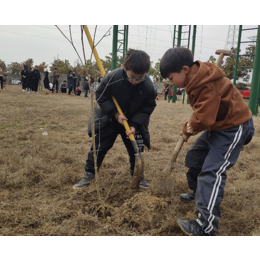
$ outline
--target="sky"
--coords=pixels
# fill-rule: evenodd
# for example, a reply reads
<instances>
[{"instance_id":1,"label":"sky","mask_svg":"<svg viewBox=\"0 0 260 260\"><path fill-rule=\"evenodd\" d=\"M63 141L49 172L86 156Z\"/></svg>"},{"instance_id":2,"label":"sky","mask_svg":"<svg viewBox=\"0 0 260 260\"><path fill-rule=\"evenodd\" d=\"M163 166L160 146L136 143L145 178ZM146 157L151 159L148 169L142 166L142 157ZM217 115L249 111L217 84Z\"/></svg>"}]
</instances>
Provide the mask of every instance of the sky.
<instances>
[{"instance_id":1,"label":"sky","mask_svg":"<svg viewBox=\"0 0 260 260\"><path fill-rule=\"evenodd\" d=\"M239 4L235 5L230 1L219 0L216 6L207 1L196 1L185 0L176 2L161 0L154 3L150 2L133 0L126 2L110 0L111 1L85 2L75 0L71 3L47 0L42 2L27 0L25 6L22 1L18 2L6 1L2 4L0 19L0 59L4 61L6 65L12 62L22 62L32 57L35 65L45 62L49 65L56 59L68 60L73 67L79 59L74 49L54 24L57 24L64 34L70 39L69 24L71 25L73 41L83 61L80 28L79 24L87 24L93 38L95 26L98 24L95 43L100 40L110 28L110 35L102 39L96 48L101 59L105 59L105 56L112 52L113 25L119 25L119 30L123 28L123 24L129 25L128 48L145 50L149 55L154 65L173 44L173 35L174 25L184 24L197 25L196 42L194 60L207 61L211 55L217 58L214 52L218 49L231 49L226 44L229 29L229 25L238 24L247 24L243 27L256 27L248 24L259 24L258 8L254 8L250 4L250 12L245 12ZM84 46L87 60L92 55L86 36L84 34ZM248 36L256 36L257 30L243 33L242 40L248 40ZM188 26L183 26L183 31L187 31ZM248 5L255 1L247 0ZM245 45L240 48L243 53ZM237 33L234 40L237 41ZM187 45L184 40L182 44ZM192 45L190 42L190 50Z\"/></svg>"},{"instance_id":2,"label":"sky","mask_svg":"<svg viewBox=\"0 0 260 260\"><path fill-rule=\"evenodd\" d=\"M12 62L22 62L31 57L34 61L34 65L44 62L49 65L56 59L64 60L67 59L74 67L79 59L73 47L55 25L0 25L0 36L1 42L0 59L4 61L6 65ZM173 37L174 25L133 25L129 24L128 45L129 48L144 50L148 53L154 65L162 57L166 50L172 47L173 43ZM197 25L194 60L207 61L212 54L216 59L215 50L230 48L232 45L226 45L229 29L229 25ZM109 35L103 38L96 48L101 59L105 59L105 56L112 52L113 25L97 25L96 38L95 42L97 42L109 31ZM71 28L73 41L77 49L82 60L84 60L82 50L80 25L72 25ZM91 50L85 35L84 36L84 47L87 60L91 55ZM58 25L65 35L70 39L69 25ZM241 35L246 39L249 35L256 35L257 29ZM89 30L93 38L94 35L95 25L88 25ZM192 45L193 26L191 26L191 33L190 50ZM187 31L189 26L183 26L183 31ZM187 40L183 40L182 45L187 46ZM123 25L119 25L119 30L123 30ZM243 28L256 26L245 25ZM237 42L237 30L236 32L235 43ZM188 38L183 34L183 39Z\"/></svg>"}]
</instances>

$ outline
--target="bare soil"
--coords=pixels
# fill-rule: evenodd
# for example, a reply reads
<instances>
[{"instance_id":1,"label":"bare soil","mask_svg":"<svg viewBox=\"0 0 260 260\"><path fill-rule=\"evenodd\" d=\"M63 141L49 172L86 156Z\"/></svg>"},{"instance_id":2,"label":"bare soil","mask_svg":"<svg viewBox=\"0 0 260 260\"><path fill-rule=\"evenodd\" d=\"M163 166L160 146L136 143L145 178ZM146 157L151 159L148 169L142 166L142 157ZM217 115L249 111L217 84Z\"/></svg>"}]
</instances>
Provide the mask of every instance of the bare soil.
<instances>
[{"instance_id":1,"label":"bare soil","mask_svg":"<svg viewBox=\"0 0 260 260\"><path fill-rule=\"evenodd\" d=\"M0 235L14 236L19 235L35 236L48 235L60 236L79 235L160 235L183 236L182 232L176 223L176 218L193 219L196 212L194 203L185 203L179 200L179 194L188 190L185 174L187 170L184 166L185 155L188 149L195 141L198 136L192 137L183 147L171 176L163 176L161 172L168 161L177 142L182 125L192 111L189 105L183 105L180 100L175 104L159 100L150 122L151 150L145 150L145 177L153 186L149 189L131 190L128 155L120 137L118 137L113 147L108 153L100 170L101 199L105 200L106 218L103 219L95 183L79 191L72 190L72 186L79 181L84 173L85 160L91 145L91 139L87 134L87 125L90 112L90 98L61 94L53 94L44 90L37 94L29 94L21 91L21 86L7 86L5 91L0 90ZM260 235L260 175L259 171L260 119L254 116L256 132L252 142L243 149L235 166L227 172L228 177L223 201L221 205L222 213L218 235ZM45 131L49 135L42 135Z\"/></svg>"}]
</instances>

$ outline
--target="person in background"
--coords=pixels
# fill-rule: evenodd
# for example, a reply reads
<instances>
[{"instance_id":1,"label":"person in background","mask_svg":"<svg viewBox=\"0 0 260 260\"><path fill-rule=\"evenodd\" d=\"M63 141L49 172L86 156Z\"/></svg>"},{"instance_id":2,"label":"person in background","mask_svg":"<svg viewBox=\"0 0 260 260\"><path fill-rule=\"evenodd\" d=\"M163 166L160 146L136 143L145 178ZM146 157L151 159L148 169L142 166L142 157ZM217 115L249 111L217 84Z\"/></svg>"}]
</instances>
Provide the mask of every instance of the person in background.
<instances>
[{"instance_id":1,"label":"person in background","mask_svg":"<svg viewBox=\"0 0 260 260\"><path fill-rule=\"evenodd\" d=\"M3 79L4 81L3 75L3 71L1 67L1 64L0 67L0 74L1 88L2 90L6 90L5 89L3 86Z\"/></svg>"},{"instance_id":2,"label":"person in background","mask_svg":"<svg viewBox=\"0 0 260 260\"><path fill-rule=\"evenodd\" d=\"M90 85L94 82L94 78L91 74L90 79Z\"/></svg>"},{"instance_id":3,"label":"person in background","mask_svg":"<svg viewBox=\"0 0 260 260\"><path fill-rule=\"evenodd\" d=\"M34 69L33 66L29 72L27 78L28 76L27 82L26 80L27 93L32 93L30 92L34 91L34 82L35 76Z\"/></svg>"},{"instance_id":4,"label":"person in background","mask_svg":"<svg viewBox=\"0 0 260 260\"><path fill-rule=\"evenodd\" d=\"M21 77L22 87L22 91L26 91L26 83L29 70L28 72L27 67L27 65L22 65L24 66L24 70L21 71Z\"/></svg>"},{"instance_id":5,"label":"person in background","mask_svg":"<svg viewBox=\"0 0 260 260\"><path fill-rule=\"evenodd\" d=\"M60 75L57 71L59 70L56 68L55 67L53 74L52 73L53 80L53 84L52 93L54 93L54 90L56 86L56 93L58 93L58 79Z\"/></svg>"},{"instance_id":6,"label":"person in background","mask_svg":"<svg viewBox=\"0 0 260 260\"><path fill-rule=\"evenodd\" d=\"M91 93L94 94L95 90L94 83L92 81L91 85L91 89L90 87L91 90Z\"/></svg>"},{"instance_id":7,"label":"person in background","mask_svg":"<svg viewBox=\"0 0 260 260\"><path fill-rule=\"evenodd\" d=\"M103 79L103 75L102 77L101 73L98 79L98 83L101 83Z\"/></svg>"},{"instance_id":8,"label":"person in background","mask_svg":"<svg viewBox=\"0 0 260 260\"><path fill-rule=\"evenodd\" d=\"M6 87L7 79L7 74L4 74L3 77L3 89L7 88Z\"/></svg>"},{"instance_id":9,"label":"person in background","mask_svg":"<svg viewBox=\"0 0 260 260\"><path fill-rule=\"evenodd\" d=\"M35 78L34 81L35 86L34 84L35 93L38 93L38 89L39 81L41 80L41 76L39 70L38 71L38 66L36 65L34 69Z\"/></svg>"},{"instance_id":10,"label":"person in background","mask_svg":"<svg viewBox=\"0 0 260 260\"><path fill-rule=\"evenodd\" d=\"M71 95L71 93L74 88L74 79L72 71L70 70L68 74L67 75L67 86L68 84L67 88L69 89L68 94L69 95Z\"/></svg>"},{"instance_id":11,"label":"person in background","mask_svg":"<svg viewBox=\"0 0 260 260\"><path fill-rule=\"evenodd\" d=\"M76 70L77 86L76 84L77 87L80 86L81 81L81 77L79 73L78 74L78 70Z\"/></svg>"},{"instance_id":12,"label":"person in background","mask_svg":"<svg viewBox=\"0 0 260 260\"><path fill-rule=\"evenodd\" d=\"M60 92L63 93L67 93L67 82L68 81L64 80L60 87Z\"/></svg>"},{"instance_id":13,"label":"person in background","mask_svg":"<svg viewBox=\"0 0 260 260\"><path fill-rule=\"evenodd\" d=\"M44 86L45 88L50 90L49 85L50 82L49 81L48 73L50 72L46 71L45 72L45 76L43 80Z\"/></svg>"},{"instance_id":14,"label":"person in background","mask_svg":"<svg viewBox=\"0 0 260 260\"><path fill-rule=\"evenodd\" d=\"M73 89L74 94L75 94L75 90L77 85L77 77L74 71L72 72L73 76L73 80L74 84Z\"/></svg>"},{"instance_id":15,"label":"person in background","mask_svg":"<svg viewBox=\"0 0 260 260\"><path fill-rule=\"evenodd\" d=\"M88 78L86 75L84 85L83 84L83 89L85 92L84 97L88 97L88 95L87 95L89 91L89 87Z\"/></svg>"},{"instance_id":16,"label":"person in background","mask_svg":"<svg viewBox=\"0 0 260 260\"><path fill-rule=\"evenodd\" d=\"M165 100L167 100L167 98L169 91L169 86L168 82L167 82L164 87L164 89L168 88L167 89L165 92Z\"/></svg>"},{"instance_id":17,"label":"person in background","mask_svg":"<svg viewBox=\"0 0 260 260\"><path fill-rule=\"evenodd\" d=\"M74 95L75 93L76 96L80 96L81 94L81 90L79 86L76 88Z\"/></svg>"},{"instance_id":18,"label":"person in background","mask_svg":"<svg viewBox=\"0 0 260 260\"><path fill-rule=\"evenodd\" d=\"M173 94L173 88L171 88L170 93L170 100L172 100Z\"/></svg>"}]
</instances>

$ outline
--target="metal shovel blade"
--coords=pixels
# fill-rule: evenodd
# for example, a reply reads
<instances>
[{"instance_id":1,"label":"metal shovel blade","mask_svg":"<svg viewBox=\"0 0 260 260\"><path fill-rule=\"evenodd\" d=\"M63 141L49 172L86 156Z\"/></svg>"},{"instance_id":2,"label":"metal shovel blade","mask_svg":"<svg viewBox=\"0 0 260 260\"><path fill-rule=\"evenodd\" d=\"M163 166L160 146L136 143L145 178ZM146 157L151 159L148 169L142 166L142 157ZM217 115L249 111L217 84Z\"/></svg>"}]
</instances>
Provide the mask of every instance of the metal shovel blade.
<instances>
[{"instance_id":1,"label":"metal shovel blade","mask_svg":"<svg viewBox=\"0 0 260 260\"><path fill-rule=\"evenodd\" d=\"M132 180L131 184L131 188L134 189L138 187L140 182L143 177L144 163L143 157L141 153L137 153L136 155L135 153L135 166Z\"/></svg>"}]
</instances>

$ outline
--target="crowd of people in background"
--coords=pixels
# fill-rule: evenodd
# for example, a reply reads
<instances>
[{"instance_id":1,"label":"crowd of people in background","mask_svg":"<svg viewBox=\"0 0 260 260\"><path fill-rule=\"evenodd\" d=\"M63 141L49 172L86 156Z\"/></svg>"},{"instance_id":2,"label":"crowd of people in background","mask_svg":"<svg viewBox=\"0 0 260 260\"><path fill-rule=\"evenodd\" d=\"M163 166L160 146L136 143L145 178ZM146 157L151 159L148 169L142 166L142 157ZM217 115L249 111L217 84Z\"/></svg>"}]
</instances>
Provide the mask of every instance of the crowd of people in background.
<instances>
[{"instance_id":1,"label":"crowd of people in background","mask_svg":"<svg viewBox=\"0 0 260 260\"><path fill-rule=\"evenodd\" d=\"M74 71L70 70L67 75L65 80L63 80L60 85L59 79L60 75L56 67L51 75L51 82L49 77L49 72L45 70L45 75L43 81L44 88L54 93L64 93L69 95L73 94L79 97L83 91L84 93L84 97L88 97L88 93L92 92L93 93L95 92L94 81L95 81L93 75L87 76L82 77ZM24 68L21 72L21 77L22 91L27 91L27 93L38 93L38 87L41 80L41 76L38 70L38 66L35 66L30 69L29 70L25 64ZM98 78L98 83L102 82L103 77L100 75ZM84 82L83 85L83 89L80 88L82 78ZM0 76L1 85L2 87L2 76ZM3 75L1 70L0 70L0 75Z\"/></svg>"},{"instance_id":2,"label":"crowd of people in background","mask_svg":"<svg viewBox=\"0 0 260 260\"><path fill-rule=\"evenodd\" d=\"M27 65L24 65L24 69L21 72L22 91L27 91L27 93L38 93L38 87L40 83L41 77L39 70L37 65L33 67L29 70L27 69Z\"/></svg>"},{"instance_id":3,"label":"crowd of people in background","mask_svg":"<svg viewBox=\"0 0 260 260\"><path fill-rule=\"evenodd\" d=\"M65 80L63 80L60 84L59 80L60 74L57 68L55 68L51 75L51 83L49 77L49 72L45 70L45 75L43 81L44 87L53 93L64 93L69 95L73 94L79 97L83 91L84 94L85 99L90 93L94 93L96 89L94 85L95 81L93 75L87 76L82 77L74 71L70 70L69 71ZM21 79L22 91L26 91L28 93L38 93L38 89L41 82L41 75L38 69L37 65L28 69L26 64L21 72ZM5 90L4 85L5 77L2 70L0 65L0 79L1 89ZM97 79L98 86L102 82L103 76L100 74ZM155 79L154 82L154 89L157 95L157 84ZM83 89L80 88L81 81L83 78Z\"/></svg>"}]
</instances>

